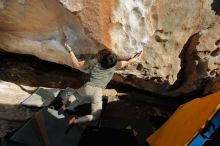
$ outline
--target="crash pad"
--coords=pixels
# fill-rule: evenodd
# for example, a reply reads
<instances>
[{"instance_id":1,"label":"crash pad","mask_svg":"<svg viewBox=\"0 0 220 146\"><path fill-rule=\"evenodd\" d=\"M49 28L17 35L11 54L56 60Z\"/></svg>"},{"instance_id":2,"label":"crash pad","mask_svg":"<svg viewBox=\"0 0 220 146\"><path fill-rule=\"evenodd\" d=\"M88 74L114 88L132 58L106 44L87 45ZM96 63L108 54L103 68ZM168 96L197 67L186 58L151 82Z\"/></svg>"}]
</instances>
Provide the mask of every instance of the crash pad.
<instances>
[{"instance_id":1,"label":"crash pad","mask_svg":"<svg viewBox=\"0 0 220 146\"><path fill-rule=\"evenodd\" d=\"M180 106L176 111L161 128L160 127L157 131L147 138L147 142L152 146L180 146L189 145L192 141L206 125L214 116L219 110L220 108L220 92L219 92L212 94L205 97L197 98L191 101Z\"/></svg>"},{"instance_id":2,"label":"crash pad","mask_svg":"<svg viewBox=\"0 0 220 146\"><path fill-rule=\"evenodd\" d=\"M39 87L36 91L24 100L21 104L21 105L29 107L39 107L37 108L48 106L56 97L59 94L60 90L61 89L47 88L43 87Z\"/></svg>"}]
</instances>

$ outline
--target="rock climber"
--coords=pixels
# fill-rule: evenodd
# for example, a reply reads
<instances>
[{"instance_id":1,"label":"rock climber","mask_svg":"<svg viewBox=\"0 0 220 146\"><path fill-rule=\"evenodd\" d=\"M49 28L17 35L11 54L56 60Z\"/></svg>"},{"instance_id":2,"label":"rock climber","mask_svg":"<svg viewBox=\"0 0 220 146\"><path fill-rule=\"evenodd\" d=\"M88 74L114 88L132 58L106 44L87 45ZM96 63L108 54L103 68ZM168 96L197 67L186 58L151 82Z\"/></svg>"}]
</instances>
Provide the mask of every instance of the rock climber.
<instances>
[{"instance_id":1,"label":"rock climber","mask_svg":"<svg viewBox=\"0 0 220 146\"><path fill-rule=\"evenodd\" d=\"M72 102L69 104L65 103L63 104L61 109L64 111L70 108L74 109L80 105L90 102L91 106L91 114L83 116L77 118L74 116L70 119L68 124L70 125L74 125L79 123L83 123L93 121L99 118L101 113L102 107L102 89L106 88L107 84L109 83L113 76L116 69L123 68L136 60L141 55L135 55L137 56L127 61L118 61L118 58L116 54L112 51L106 47L97 53L94 59L91 59L87 61L79 61L72 50L72 48L65 41L64 45L66 49L69 53L74 67L77 69L87 71L90 73L89 80L74 93L75 94L69 97L72 98L68 100Z\"/></svg>"}]
</instances>

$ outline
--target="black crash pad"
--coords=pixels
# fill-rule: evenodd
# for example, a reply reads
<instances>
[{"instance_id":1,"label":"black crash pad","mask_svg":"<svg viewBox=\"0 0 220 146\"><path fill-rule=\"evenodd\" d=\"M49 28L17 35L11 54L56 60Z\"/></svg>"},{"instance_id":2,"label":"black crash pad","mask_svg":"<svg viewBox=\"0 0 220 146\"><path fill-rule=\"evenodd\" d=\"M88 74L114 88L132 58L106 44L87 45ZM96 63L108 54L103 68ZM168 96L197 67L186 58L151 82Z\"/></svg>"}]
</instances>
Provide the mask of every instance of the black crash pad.
<instances>
[{"instance_id":1,"label":"black crash pad","mask_svg":"<svg viewBox=\"0 0 220 146\"><path fill-rule=\"evenodd\" d=\"M136 138L132 130L127 129L111 128L103 127L87 126L85 130L82 126L75 126L71 128L67 134L65 133L67 129L67 125L69 117L64 118L62 119L58 119L49 114L45 108L43 110L35 114L35 116L31 119L21 128L10 138L11 141L16 143L21 144L28 146L62 146L60 145L69 146L88 146L90 145L103 146L103 144L106 146L119 146L123 145L130 146L136 146Z\"/></svg>"},{"instance_id":2,"label":"black crash pad","mask_svg":"<svg viewBox=\"0 0 220 146\"><path fill-rule=\"evenodd\" d=\"M134 135L133 131L128 129L119 129L103 127L88 126L84 131L81 137L79 144L79 146L136 146L137 144L136 138Z\"/></svg>"},{"instance_id":3,"label":"black crash pad","mask_svg":"<svg viewBox=\"0 0 220 146\"><path fill-rule=\"evenodd\" d=\"M30 120L21 128L10 138L11 141L29 146L42 146L46 145L51 146L77 146L79 141L80 136L83 132L83 128L79 126L74 126L66 135L65 132L66 130L69 117L64 118L62 119L58 119L49 114L46 109L43 109L43 110L35 114L35 116Z\"/></svg>"},{"instance_id":4,"label":"black crash pad","mask_svg":"<svg viewBox=\"0 0 220 146\"><path fill-rule=\"evenodd\" d=\"M60 90L61 89L47 88L39 87L36 91L22 102L21 105L28 107L33 107L40 108L48 106L56 97L59 94Z\"/></svg>"}]
</instances>

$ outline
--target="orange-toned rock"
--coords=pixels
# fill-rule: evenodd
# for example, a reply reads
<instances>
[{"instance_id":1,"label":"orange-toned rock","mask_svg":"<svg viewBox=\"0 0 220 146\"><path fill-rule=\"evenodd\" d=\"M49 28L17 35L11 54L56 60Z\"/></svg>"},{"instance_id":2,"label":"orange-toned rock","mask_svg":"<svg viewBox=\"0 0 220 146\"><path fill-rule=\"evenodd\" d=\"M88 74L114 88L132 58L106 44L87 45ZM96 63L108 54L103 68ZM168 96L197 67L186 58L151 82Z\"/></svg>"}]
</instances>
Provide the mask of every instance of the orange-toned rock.
<instances>
[{"instance_id":1,"label":"orange-toned rock","mask_svg":"<svg viewBox=\"0 0 220 146\"><path fill-rule=\"evenodd\" d=\"M36 0L30 1L24 1L24 3L20 3L16 1L4 1L4 8L0 9L0 21L1 19L0 30L1 30L0 37L1 39L0 48L6 51L25 54L31 54L36 56L42 59L63 64L71 65L69 55L63 46L63 42L65 37L78 55L83 54L93 54L97 52L96 43L85 31L85 27L80 23L79 17L73 14L68 11L58 2L54 0L40 1Z\"/></svg>"},{"instance_id":2,"label":"orange-toned rock","mask_svg":"<svg viewBox=\"0 0 220 146\"><path fill-rule=\"evenodd\" d=\"M80 59L86 55L94 54L101 49L100 44L103 44L118 53L121 58L130 58L140 51L144 51L140 60L123 70L118 71L117 76L113 79L129 84L138 88L163 94L170 94L174 91L180 91L186 93L199 88L198 81L203 81L210 77L215 78L219 73L219 26L220 22L218 1L214 0L187 0L183 1L171 0L92 0L46 0L42 1L34 0L30 1L24 0L16 0L12 1L0 1L0 48L5 51L26 54L32 54L42 59L71 66L71 63L69 55L63 46L63 41L66 39ZM200 34L197 39L200 44L194 43L190 47L186 43L192 44L192 40L194 34Z\"/></svg>"}]
</instances>

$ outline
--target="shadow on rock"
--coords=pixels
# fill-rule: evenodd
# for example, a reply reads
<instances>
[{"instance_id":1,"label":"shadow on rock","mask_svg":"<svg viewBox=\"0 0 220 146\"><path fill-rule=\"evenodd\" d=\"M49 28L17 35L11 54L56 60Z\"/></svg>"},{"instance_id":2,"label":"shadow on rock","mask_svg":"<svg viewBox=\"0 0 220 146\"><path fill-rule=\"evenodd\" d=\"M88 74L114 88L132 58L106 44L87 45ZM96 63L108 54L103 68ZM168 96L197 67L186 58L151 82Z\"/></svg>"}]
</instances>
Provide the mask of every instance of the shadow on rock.
<instances>
[{"instance_id":1,"label":"shadow on rock","mask_svg":"<svg viewBox=\"0 0 220 146\"><path fill-rule=\"evenodd\" d=\"M220 1L218 0L213 0L213 3L211 5L213 11L215 11L215 15L220 15Z\"/></svg>"}]
</instances>

